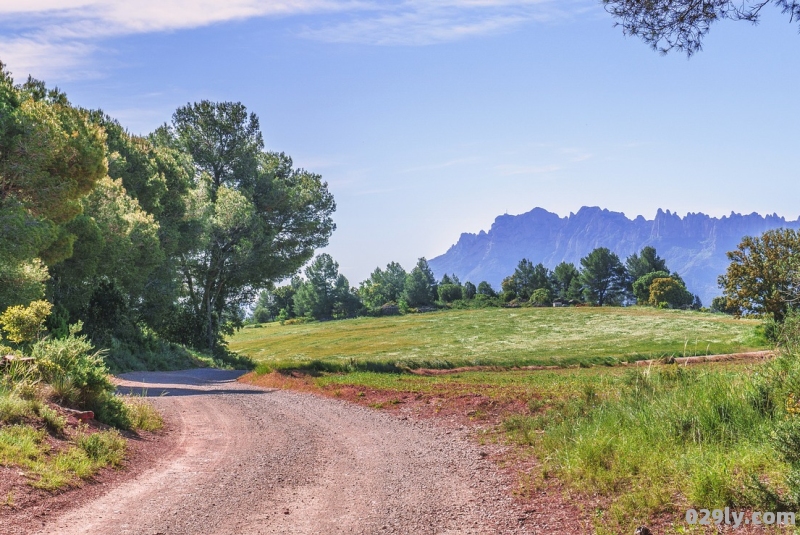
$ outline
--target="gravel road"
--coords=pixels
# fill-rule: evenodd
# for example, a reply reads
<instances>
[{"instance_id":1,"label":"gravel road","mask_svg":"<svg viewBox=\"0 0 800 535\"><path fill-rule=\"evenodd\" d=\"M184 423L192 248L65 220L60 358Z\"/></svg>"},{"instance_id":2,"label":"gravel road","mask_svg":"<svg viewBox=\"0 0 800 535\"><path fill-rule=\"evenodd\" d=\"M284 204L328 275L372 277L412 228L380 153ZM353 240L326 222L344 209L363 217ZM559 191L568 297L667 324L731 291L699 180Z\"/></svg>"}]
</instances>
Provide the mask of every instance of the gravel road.
<instances>
[{"instance_id":1,"label":"gravel road","mask_svg":"<svg viewBox=\"0 0 800 535\"><path fill-rule=\"evenodd\" d=\"M236 382L238 372L199 369L181 372L133 373L122 376L121 389L146 394L166 417L169 430L178 435L151 469L111 489L108 493L50 521L39 533L80 534L257 534L412 533L417 534L538 533L524 522L526 515L510 497L508 480L474 443L467 440L466 431L449 431L343 402L291 391L262 389Z\"/></svg>"}]
</instances>

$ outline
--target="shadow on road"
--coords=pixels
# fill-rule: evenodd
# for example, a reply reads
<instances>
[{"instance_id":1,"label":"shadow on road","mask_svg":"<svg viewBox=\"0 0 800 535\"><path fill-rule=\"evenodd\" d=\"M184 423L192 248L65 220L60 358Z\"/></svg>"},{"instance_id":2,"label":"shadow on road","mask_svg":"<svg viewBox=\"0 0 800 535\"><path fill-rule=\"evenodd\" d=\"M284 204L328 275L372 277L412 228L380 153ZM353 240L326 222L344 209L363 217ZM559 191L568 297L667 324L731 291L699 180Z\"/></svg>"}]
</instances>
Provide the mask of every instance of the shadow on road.
<instances>
[{"instance_id":1,"label":"shadow on road","mask_svg":"<svg viewBox=\"0 0 800 535\"><path fill-rule=\"evenodd\" d=\"M116 387L119 394L147 397L213 395L239 394L260 395L271 392L272 390L240 388L236 379L247 372L239 370L221 370L209 368L196 369L168 372L132 372L119 375L120 384Z\"/></svg>"}]
</instances>

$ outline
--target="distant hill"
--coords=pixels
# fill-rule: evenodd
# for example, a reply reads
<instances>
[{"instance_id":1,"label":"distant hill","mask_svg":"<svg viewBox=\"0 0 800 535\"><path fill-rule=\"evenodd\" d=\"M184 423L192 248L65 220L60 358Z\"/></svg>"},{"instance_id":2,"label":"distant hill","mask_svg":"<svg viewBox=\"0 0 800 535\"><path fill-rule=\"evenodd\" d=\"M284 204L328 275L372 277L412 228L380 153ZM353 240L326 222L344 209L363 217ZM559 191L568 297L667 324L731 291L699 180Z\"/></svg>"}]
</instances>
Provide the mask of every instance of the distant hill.
<instances>
[{"instance_id":1,"label":"distant hill","mask_svg":"<svg viewBox=\"0 0 800 535\"><path fill-rule=\"evenodd\" d=\"M454 273L463 281L479 282L485 280L498 290L502 279L512 273L520 259L527 258L535 264L540 262L552 270L561 261L571 262L580 267L579 260L596 247L608 247L623 259L649 245L655 247L659 255L666 259L668 267L682 276L691 292L699 295L706 306L721 292L717 285L717 277L725 272L728 265L726 252L735 249L744 235L759 235L767 230L778 228L800 228L800 220L790 221L776 215L738 214L717 218L700 213L689 213L684 217L659 209L653 221L640 216L632 220L621 213L595 207L584 207L564 218L539 207L519 216L503 215L496 218L490 230L476 234L464 233L445 254L428 261L438 279L445 273Z\"/></svg>"}]
</instances>

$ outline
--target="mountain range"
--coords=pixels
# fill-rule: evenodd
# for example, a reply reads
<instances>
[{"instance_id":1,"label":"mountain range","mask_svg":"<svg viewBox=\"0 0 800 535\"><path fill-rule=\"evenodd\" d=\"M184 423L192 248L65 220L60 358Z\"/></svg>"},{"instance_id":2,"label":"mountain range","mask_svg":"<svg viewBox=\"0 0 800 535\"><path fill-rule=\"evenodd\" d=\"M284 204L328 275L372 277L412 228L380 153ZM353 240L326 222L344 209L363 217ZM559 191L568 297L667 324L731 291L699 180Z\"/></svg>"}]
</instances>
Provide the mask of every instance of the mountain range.
<instances>
[{"instance_id":1,"label":"mountain range","mask_svg":"<svg viewBox=\"0 0 800 535\"><path fill-rule=\"evenodd\" d=\"M704 305L708 306L713 298L721 294L717 281L718 276L724 273L729 263L725 253L735 249L743 237L759 235L767 230L779 228L800 228L800 219L792 221L774 214L763 216L756 213L745 215L734 213L718 218L701 213L689 213L684 217L660 208L652 221L639 216L631 220L622 213L596 207L583 207L577 212L563 218L540 207L519 215L504 215L497 217L488 232L464 233L446 253L430 260L429 264L438 279L445 274L456 274L461 281L470 281L476 284L485 280L498 290L502 279L512 273L520 260L526 258L536 264L540 262L551 269L562 261L574 263L580 269L580 260L596 247L606 247L617 254L623 262L630 255L649 245L655 247L659 255L666 260L668 268L682 277L691 292L699 295Z\"/></svg>"}]
</instances>

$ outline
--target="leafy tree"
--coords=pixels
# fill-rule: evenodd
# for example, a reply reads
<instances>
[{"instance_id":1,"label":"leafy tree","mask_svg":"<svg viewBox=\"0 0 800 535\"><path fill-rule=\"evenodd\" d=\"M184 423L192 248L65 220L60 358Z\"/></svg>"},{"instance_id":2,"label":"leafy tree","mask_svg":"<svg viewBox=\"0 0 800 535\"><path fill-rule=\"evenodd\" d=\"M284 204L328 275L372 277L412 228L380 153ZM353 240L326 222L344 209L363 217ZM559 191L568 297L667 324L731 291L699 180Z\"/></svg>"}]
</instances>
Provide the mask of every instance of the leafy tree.
<instances>
[{"instance_id":1,"label":"leafy tree","mask_svg":"<svg viewBox=\"0 0 800 535\"><path fill-rule=\"evenodd\" d=\"M658 256L655 248L651 246L645 246L639 254L634 253L626 259L626 269L631 283L636 280L649 273L656 272L665 272L669 275L669 269L667 268L665 260Z\"/></svg>"},{"instance_id":2,"label":"leafy tree","mask_svg":"<svg viewBox=\"0 0 800 535\"><path fill-rule=\"evenodd\" d=\"M459 285L451 283L447 284L441 283L438 287L438 292L439 300L446 303L450 303L463 298L463 287Z\"/></svg>"},{"instance_id":3,"label":"leafy tree","mask_svg":"<svg viewBox=\"0 0 800 535\"><path fill-rule=\"evenodd\" d=\"M709 309L713 312L729 314L733 315L737 310L737 309L729 306L727 298L723 296L718 296L713 298Z\"/></svg>"},{"instance_id":4,"label":"leafy tree","mask_svg":"<svg viewBox=\"0 0 800 535\"><path fill-rule=\"evenodd\" d=\"M618 256L606 248L602 247L595 249L580 261L582 267L581 280L587 298L597 305L601 306L605 304L617 302L622 296L625 289L626 275L625 270Z\"/></svg>"},{"instance_id":5,"label":"leafy tree","mask_svg":"<svg viewBox=\"0 0 800 535\"><path fill-rule=\"evenodd\" d=\"M512 291L519 299L529 299L531 295L536 289L543 288L550 290L551 286L550 281L551 273L544 265L540 263L534 266L528 259L522 259L504 288L506 292Z\"/></svg>"},{"instance_id":6,"label":"leafy tree","mask_svg":"<svg viewBox=\"0 0 800 535\"><path fill-rule=\"evenodd\" d=\"M52 308L52 304L46 301L39 300L31 302L29 306L24 306L18 305L7 308L0 316L0 325L5 333L5 337L14 344L21 344L33 341L40 336L44 329L44 323Z\"/></svg>"},{"instance_id":7,"label":"leafy tree","mask_svg":"<svg viewBox=\"0 0 800 535\"><path fill-rule=\"evenodd\" d=\"M790 229L769 230L759 237L744 237L736 250L726 253L731 262L725 274L719 278L719 283L727 302L726 308L732 310L737 317L747 313L769 314L777 321L782 321L788 310L797 300L800 289L798 285L798 266L800 266L800 233Z\"/></svg>"},{"instance_id":8,"label":"leafy tree","mask_svg":"<svg viewBox=\"0 0 800 535\"><path fill-rule=\"evenodd\" d=\"M692 305L694 297L686 288L682 281L674 277L659 277L653 279L649 291L649 304L660 307L677 308L687 307Z\"/></svg>"},{"instance_id":9,"label":"leafy tree","mask_svg":"<svg viewBox=\"0 0 800 535\"><path fill-rule=\"evenodd\" d=\"M183 149L191 155L195 168L195 183L188 215L200 224L191 250L180 255L179 268L183 278L188 312L200 321L193 322L193 328L202 330L190 338L196 343L201 340L204 348L215 349L220 342L220 334L228 318L235 318L240 308L251 301L256 291L292 274L312 256L315 248L325 246L335 226L330 216L335 209L334 200L320 176L292 167L292 160L284 154L263 152L263 143L257 117L239 103L204 101L177 109L171 125L159 133L160 138L171 146Z\"/></svg>"},{"instance_id":10,"label":"leafy tree","mask_svg":"<svg viewBox=\"0 0 800 535\"><path fill-rule=\"evenodd\" d=\"M81 213L81 200L106 173L104 131L90 122L85 111L71 106L65 95L57 90L47 90L42 82L31 79L17 87L0 61L0 230L0 311L11 305L25 305L44 296L44 282L48 276L45 264L51 266L71 256L74 237L64 226Z\"/></svg>"},{"instance_id":11,"label":"leafy tree","mask_svg":"<svg viewBox=\"0 0 800 535\"><path fill-rule=\"evenodd\" d=\"M387 303L392 302L396 302L401 298L403 291L407 274L400 264L392 262L386 265L386 271L376 268L368 279L362 282L359 289L359 294L365 305L370 308L378 308Z\"/></svg>"},{"instance_id":12,"label":"leafy tree","mask_svg":"<svg viewBox=\"0 0 800 535\"><path fill-rule=\"evenodd\" d=\"M483 281L478 284L477 289L477 295L483 295L489 297L497 297L497 293L487 281Z\"/></svg>"},{"instance_id":13,"label":"leafy tree","mask_svg":"<svg viewBox=\"0 0 800 535\"><path fill-rule=\"evenodd\" d=\"M666 271L653 271L645 274L635 280L632 286L634 296L636 299L638 304L650 304L650 287L653 281L658 278L665 278L670 277L670 273Z\"/></svg>"},{"instance_id":14,"label":"leafy tree","mask_svg":"<svg viewBox=\"0 0 800 535\"><path fill-rule=\"evenodd\" d=\"M306 281L300 284L294 296L294 310L296 315L319 319L329 319L346 314L351 308L351 295L348 280L338 272L339 266L328 253L323 253L316 257L305 270Z\"/></svg>"},{"instance_id":15,"label":"leafy tree","mask_svg":"<svg viewBox=\"0 0 800 535\"><path fill-rule=\"evenodd\" d=\"M553 301L551 293L549 289L545 288L537 288L533 293L531 297L530 302L538 305L543 305L547 306L552 305Z\"/></svg>"},{"instance_id":16,"label":"leafy tree","mask_svg":"<svg viewBox=\"0 0 800 535\"><path fill-rule=\"evenodd\" d=\"M763 6L771 3L790 16L790 21L800 20L800 3L796 0L745 0L741 2L730 0L705 0L701 1L687 0L603 0L606 10L619 20L625 35L638 36L654 50L666 53L674 49L684 52L690 56L701 49L702 40L708 32L712 23L725 19L758 23Z\"/></svg>"},{"instance_id":17,"label":"leafy tree","mask_svg":"<svg viewBox=\"0 0 800 535\"><path fill-rule=\"evenodd\" d=\"M400 264L396 262L390 262L384 271L382 280L383 294L386 300L384 303L391 302L397 302L401 298L403 293L407 274Z\"/></svg>"},{"instance_id":18,"label":"leafy tree","mask_svg":"<svg viewBox=\"0 0 800 535\"><path fill-rule=\"evenodd\" d=\"M261 323L275 319L279 316L282 310L285 311L285 319L289 319L294 316L294 296L297 290L303 282L299 277L293 277L291 283L287 285L277 287L270 290L263 290L259 295L254 312L254 318Z\"/></svg>"},{"instance_id":19,"label":"leafy tree","mask_svg":"<svg viewBox=\"0 0 800 535\"><path fill-rule=\"evenodd\" d=\"M407 276L404 287L403 298L408 305L412 307L429 306L433 303L438 293L436 281L432 271L429 266L426 259L423 257L419 259L417 264Z\"/></svg>"},{"instance_id":20,"label":"leafy tree","mask_svg":"<svg viewBox=\"0 0 800 535\"><path fill-rule=\"evenodd\" d=\"M474 298L477 292L477 288L470 282L468 281L463 284L463 299L470 300Z\"/></svg>"},{"instance_id":21,"label":"leafy tree","mask_svg":"<svg viewBox=\"0 0 800 535\"><path fill-rule=\"evenodd\" d=\"M517 282L514 276L511 275L504 278L501 282L501 291L503 295L503 299L507 302L517 298Z\"/></svg>"},{"instance_id":22,"label":"leafy tree","mask_svg":"<svg viewBox=\"0 0 800 535\"><path fill-rule=\"evenodd\" d=\"M555 267L552 274L552 287L555 297L561 300L579 300L581 297L580 272L572 263L562 262Z\"/></svg>"}]
</instances>

